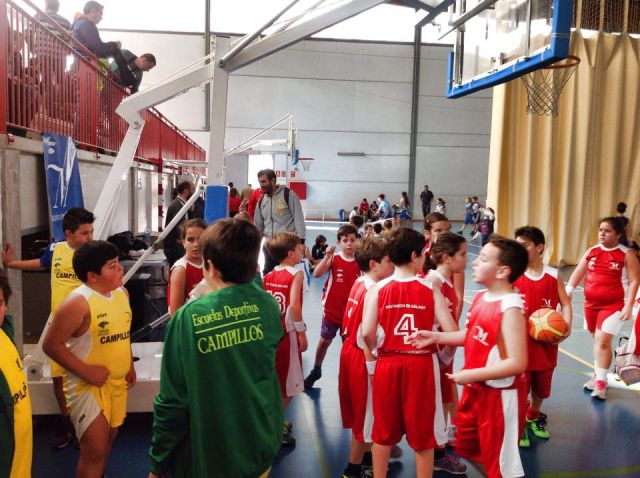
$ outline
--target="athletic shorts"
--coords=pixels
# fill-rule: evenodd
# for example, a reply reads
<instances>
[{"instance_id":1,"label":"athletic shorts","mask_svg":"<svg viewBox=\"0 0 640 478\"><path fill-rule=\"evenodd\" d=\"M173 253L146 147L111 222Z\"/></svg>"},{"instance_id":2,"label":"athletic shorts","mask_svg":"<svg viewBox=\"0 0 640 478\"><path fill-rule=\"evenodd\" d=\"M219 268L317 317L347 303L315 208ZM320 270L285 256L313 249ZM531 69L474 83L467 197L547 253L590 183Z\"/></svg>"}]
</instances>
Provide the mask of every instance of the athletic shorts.
<instances>
[{"instance_id":1,"label":"athletic shorts","mask_svg":"<svg viewBox=\"0 0 640 478\"><path fill-rule=\"evenodd\" d=\"M328 319L327 319L326 315L323 315L321 326L321 330L320 334L323 339L328 340L332 340L338 333L341 329L341 325Z\"/></svg>"},{"instance_id":2,"label":"athletic shorts","mask_svg":"<svg viewBox=\"0 0 640 478\"><path fill-rule=\"evenodd\" d=\"M343 345L340 356L339 375L339 394L343 428L351 429L356 439L362 442L370 443L372 439L373 413L371 391L371 381L367 372L363 351L348 340Z\"/></svg>"},{"instance_id":3,"label":"athletic shorts","mask_svg":"<svg viewBox=\"0 0 640 478\"><path fill-rule=\"evenodd\" d=\"M63 378L64 376L64 371L63 367L53 360L50 359L50 373L52 378Z\"/></svg>"},{"instance_id":4,"label":"athletic shorts","mask_svg":"<svg viewBox=\"0 0 640 478\"><path fill-rule=\"evenodd\" d=\"M441 398L438 360L435 354L411 355L384 355L378 360L373 381L373 404L374 420L372 438L374 443L382 445L396 445L405 433L410 447L417 451L431 449L445 444L447 440Z\"/></svg>"},{"instance_id":5,"label":"athletic shorts","mask_svg":"<svg viewBox=\"0 0 640 478\"><path fill-rule=\"evenodd\" d=\"M537 370L527 371L526 373L528 385L528 390L530 390L533 396L539 397L545 399L550 397L552 381L554 370L553 368L542 370Z\"/></svg>"},{"instance_id":6,"label":"athletic shorts","mask_svg":"<svg viewBox=\"0 0 640 478\"><path fill-rule=\"evenodd\" d=\"M473 215L469 214L470 215L465 215L464 220L464 224L468 224L472 225L474 224Z\"/></svg>"},{"instance_id":7,"label":"athletic shorts","mask_svg":"<svg viewBox=\"0 0 640 478\"><path fill-rule=\"evenodd\" d=\"M497 389L478 384L463 387L463 391L454 422L457 426L456 439L456 453L463 458L483 463L489 478L512 478L524 476L518 448L518 444L523 430L527 403L527 384L523 381L516 389Z\"/></svg>"},{"instance_id":8,"label":"athletic shorts","mask_svg":"<svg viewBox=\"0 0 640 478\"><path fill-rule=\"evenodd\" d=\"M295 396L301 393L303 389L303 378L301 355L299 351L297 335L295 331L285 332L284 336L280 343L276 352L276 369L280 384L282 398ZM295 340L295 347L292 346Z\"/></svg>"},{"instance_id":9,"label":"athletic shorts","mask_svg":"<svg viewBox=\"0 0 640 478\"><path fill-rule=\"evenodd\" d=\"M126 380L110 380L100 387L95 386L82 382L75 386L76 391L67 395L67 402L70 413L70 417L79 440L87 429L100 414L104 415L110 428L116 428L123 424L126 412L128 390Z\"/></svg>"},{"instance_id":10,"label":"athletic shorts","mask_svg":"<svg viewBox=\"0 0 640 478\"><path fill-rule=\"evenodd\" d=\"M452 363L444 369L440 368L440 379L442 399L442 404L448 404L453 402L454 398L453 387L456 386L454 382L449 379L446 375L448 373L452 373L453 369L453 363Z\"/></svg>"},{"instance_id":11,"label":"athletic shorts","mask_svg":"<svg viewBox=\"0 0 640 478\"><path fill-rule=\"evenodd\" d=\"M594 308L596 307L584 307L584 314L585 318L584 327L586 329L591 333L595 333L596 329L607 333L611 335L616 335L620 330L624 322L619 319L620 312L624 307L623 301L609 306Z\"/></svg>"}]
</instances>

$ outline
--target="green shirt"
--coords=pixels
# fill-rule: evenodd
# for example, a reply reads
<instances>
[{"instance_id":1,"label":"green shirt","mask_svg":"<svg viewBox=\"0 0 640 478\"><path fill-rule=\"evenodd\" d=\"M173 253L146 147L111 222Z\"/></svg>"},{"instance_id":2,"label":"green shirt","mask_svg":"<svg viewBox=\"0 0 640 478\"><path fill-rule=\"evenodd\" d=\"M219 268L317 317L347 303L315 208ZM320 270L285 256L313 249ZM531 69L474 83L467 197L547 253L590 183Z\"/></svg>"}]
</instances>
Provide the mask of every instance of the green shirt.
<instances>
[{"instance_id":1,"label":"green shirt","mask_svg":"<svg viewBox=\"0 0 640 478\"><path fill-rule=\"evenodd\" d=\"M283 334L279 308L274 299L252 281L213 292L179 309L168 323L162 359L160 393L155 399L151 450L152 471L157 474L172 472L178 477L221 477L245 478L256 477L269 468L281 445L283 414L279 383L275 368L275 353Z\"/></svg>"}]
</instances>

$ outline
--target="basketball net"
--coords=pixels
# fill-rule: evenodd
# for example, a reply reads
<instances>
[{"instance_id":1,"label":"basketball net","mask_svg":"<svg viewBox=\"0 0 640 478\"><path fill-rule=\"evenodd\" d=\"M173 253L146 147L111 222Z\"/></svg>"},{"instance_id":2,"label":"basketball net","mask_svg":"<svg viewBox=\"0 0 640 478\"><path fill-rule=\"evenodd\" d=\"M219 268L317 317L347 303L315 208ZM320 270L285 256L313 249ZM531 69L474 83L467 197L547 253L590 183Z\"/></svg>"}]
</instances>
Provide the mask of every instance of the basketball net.
<instances>
[{"instance_id":1,"label":"basketball net","mask_svg":"<svg viewBox=\"0 0 640 478\"><path fill-rule=\"evenodd\" d=\"M310 166L313 160L313 158L299 158L299 164L301 164L304 171L308 171L310 170Z\"/></svg>"},{"instance_id":2,"label":"basketball net","mask_svg":"<svg viewBox=\"0 0 640 478\"><path fill-rule=\"evenodd\" d=\"M521 79L527 90L528 97L527 110L527 114L535 114L541 116L558 116L558 102L563 89L579 64L580 58L573 56L568 56L567 58L549 66L534 71L521 77Z\"/></svg>"}]
</instances>

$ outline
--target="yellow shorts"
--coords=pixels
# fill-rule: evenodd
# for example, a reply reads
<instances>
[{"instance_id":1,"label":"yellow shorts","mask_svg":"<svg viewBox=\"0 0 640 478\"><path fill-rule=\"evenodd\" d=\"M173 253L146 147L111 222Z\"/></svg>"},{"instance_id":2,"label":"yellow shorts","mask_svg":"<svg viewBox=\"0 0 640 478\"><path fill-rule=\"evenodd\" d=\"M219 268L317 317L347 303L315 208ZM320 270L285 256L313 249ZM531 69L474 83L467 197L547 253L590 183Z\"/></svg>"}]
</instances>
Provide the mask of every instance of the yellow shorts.
<instances>
[{"instance_id":1,"label":"yellow shorts","mask_svg":"<svg viewBox=\"0 0 640 478\"><path fill-rule=\"evenodd\" d=\"M52 378L56 377L60 378L64 377L64 370L61 365L60 365L56 362L55 361L50 359L50 370L51 376Z\"/></svg>"},{"instance_id":2,"label":"yellow shorts","mask_svg":"<svg viewBox=\"0 0 640 478\"><path fill-rule=\"evenodd\" d=\"M126 416L127 397L128 393L126 379L116 381L112 379L100 387L82 383L78 384L75 388L76 392L67 392L67 401L71 420L75 427L77 438L80 439L86 430L100 414L104 415L110 428L116 428L122 425Z\"/></svg>"}]
</instances>

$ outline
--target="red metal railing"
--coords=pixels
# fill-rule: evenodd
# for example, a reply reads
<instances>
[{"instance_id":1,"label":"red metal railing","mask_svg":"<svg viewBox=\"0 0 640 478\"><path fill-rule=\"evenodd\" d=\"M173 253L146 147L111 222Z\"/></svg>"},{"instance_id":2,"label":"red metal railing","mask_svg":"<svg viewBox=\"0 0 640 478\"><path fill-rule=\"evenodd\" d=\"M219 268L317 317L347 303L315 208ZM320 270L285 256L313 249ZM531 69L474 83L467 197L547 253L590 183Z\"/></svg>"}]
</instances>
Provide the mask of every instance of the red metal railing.
<instances>
[{"instance_id":1,"label":"red metal railing","mask_svg":"<svg viewBox=\"0 0 640 478\"><path fill-rule=\"evenodd\" d=\"M30 0L24 0L25 8L10 0L0 0L0 44L5 46L0 47L0 134L15 130L43 132L48 131L71 136L81 148L92 149L98 148L117 153L126 132L127 124L114 110L128 93L118 86L107 66L99 60L61 28L54 24L55 31L50 30L33 17L37 14L44 15ZM136 156L141 159L156 163L163 159L205 160L204 151L158 111L151 109L144 116L146 123Z\"/></svg>"}]
</instances>

